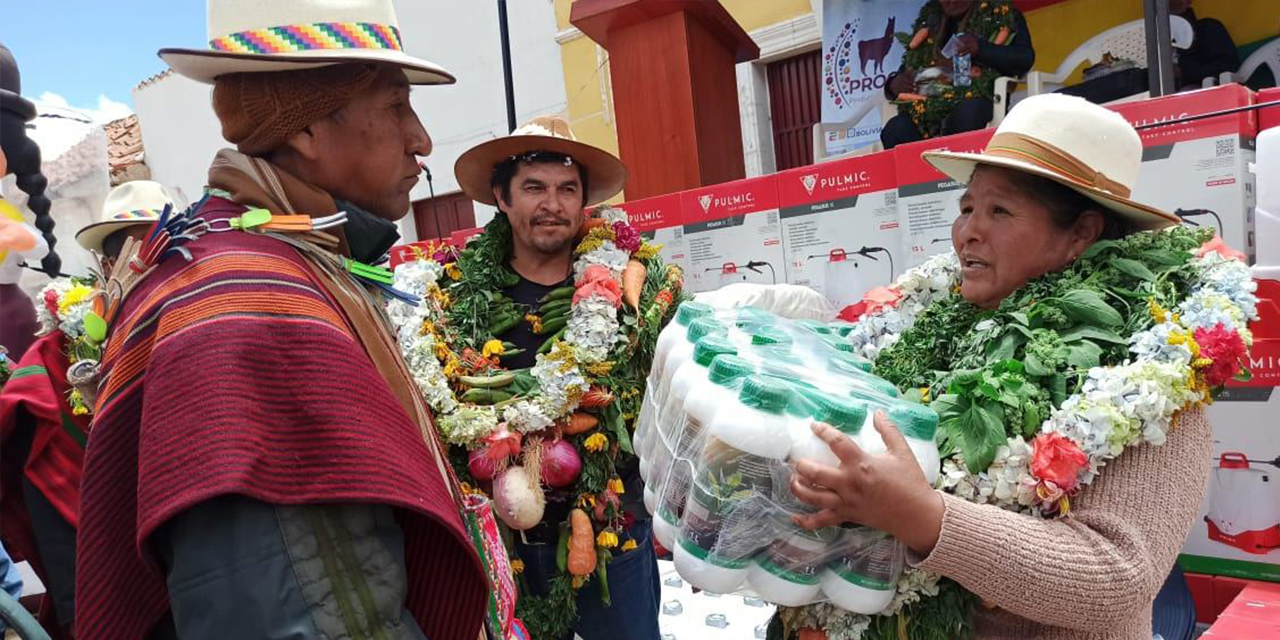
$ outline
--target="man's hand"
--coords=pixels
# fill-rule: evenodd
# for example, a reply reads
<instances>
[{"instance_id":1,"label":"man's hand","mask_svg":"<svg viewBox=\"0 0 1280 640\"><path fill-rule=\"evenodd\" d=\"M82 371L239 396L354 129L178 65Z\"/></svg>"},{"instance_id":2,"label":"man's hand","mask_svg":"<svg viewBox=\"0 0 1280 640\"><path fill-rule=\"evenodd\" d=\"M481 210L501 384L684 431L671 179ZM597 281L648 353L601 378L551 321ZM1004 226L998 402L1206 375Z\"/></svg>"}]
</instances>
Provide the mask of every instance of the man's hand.
<instances>
[{"instance_id":1,"label":"man's hand","mask_svg":"<svg viewBox=\"0 0 1280 640\"><path fill-rule=\"evenodd\" d=\"M903 93L913 93L915 89L915 81L916 73L914 69L904 69L903 71L895 75L891 81L889 86L890 90L895 97Z\"/></svg>"},{"instance_id":2,"label":"man's hand","mask_svg":"<svg viewBox=\"0 0 1280 640\"><path fill-rule=\"evenodd\" d=\"M980 47L980 42L978 38L972 34L965 34L958 37L958 46L956 51L957 55L968 55L972 56L978 54Z\"/></svg>"},{"instance_id":3,"label":"man's hand","mask_svg":"<svg viewBox=\"0 0 1280 640\"><path fill-rule=\"evenodd\" d=\"M883 411L877 411L873 423L886 444L887 452L882 455L870 455L843 433L825 424L815 423L812 431L831 448L840 461L839 468L835 468L808 460L797 461L790 487L796 498L822 510L811 515L797 516L795 522L804 528L813 529L851 522L889 533L918 553L927 555L937 543L945 508L942 499L930 486L902 434L890 421Z\"/></svg>"}]
</instances>

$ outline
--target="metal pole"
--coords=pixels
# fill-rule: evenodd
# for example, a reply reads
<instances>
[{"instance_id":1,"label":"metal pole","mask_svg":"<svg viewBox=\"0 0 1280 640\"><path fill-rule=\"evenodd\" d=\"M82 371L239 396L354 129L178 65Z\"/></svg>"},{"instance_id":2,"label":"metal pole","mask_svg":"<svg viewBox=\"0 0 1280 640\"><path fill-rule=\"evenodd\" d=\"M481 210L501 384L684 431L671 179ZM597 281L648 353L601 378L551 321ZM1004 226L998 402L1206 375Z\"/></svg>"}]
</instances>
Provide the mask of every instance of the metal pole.
<instances>
[{"instance_id":1,"label":"metal pole","mask_svg":"<svg viewBox=\"0 0 1280 640\"><path fill-rule=\"evenodd\" d=\"M500 39L503 67L508 129L510 133L516 129L516 115L514 99L513 82L507 11L507 0L497 0L500 35Z\"/></svg>"},{"instance_id":2,"label":"metal pole","mask_svg":"<svg viewBox=\"0 0 1280 640\"><path fill-rule=\"evenodd\" d=\"M1146 31L1149 92L1152 97L1167 95L1175 92L1172 53L1172 46L1169 16L1168 0L1144 0L1144 15Z\"/></svg>"}]
</instances>

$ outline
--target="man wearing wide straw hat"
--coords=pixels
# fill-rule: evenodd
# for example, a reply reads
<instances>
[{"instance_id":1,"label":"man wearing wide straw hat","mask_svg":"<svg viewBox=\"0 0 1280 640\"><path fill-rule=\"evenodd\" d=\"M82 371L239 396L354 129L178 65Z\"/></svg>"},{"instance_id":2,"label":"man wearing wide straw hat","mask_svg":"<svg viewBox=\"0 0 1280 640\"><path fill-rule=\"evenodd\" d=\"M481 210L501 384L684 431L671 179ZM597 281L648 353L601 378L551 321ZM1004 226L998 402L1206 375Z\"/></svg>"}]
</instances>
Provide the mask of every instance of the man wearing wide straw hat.
<instances>
[{"instance_id":1,"label":"man wearing wide straw hat","mask_svg":"<svg viewBox=\"0 0 1280 640\"><path fill-rule=\"evenodd\" d=\"M82 360L96 360L93 347L85 341L84 310L91 304L90 285L67 278L57 278L39 296L40 335L20 358L15 374L0 395L0 514L0 534L8 545L30 563L45 586L47 603L40 611L46 628L70 631L74 620L75 537L79 515L85 437L90 430L91 415L84 399L75 391L68 372ZM81 229L75 238L85 248L99 255L110 266L128 237L141 238L155 223L165 207L173 204L162 185L149 181L123 183L108 194L98 221Z\"/></svg>"},{"instance_id":2,"label":"man wearing wide straw hat","mask_svg":"<svg viewBox=\"0 0 1280 640\"><path fill-rule=\"evenodd\" d=\"M393 221L406 215L418 171L417 157L429 154L432 142L409 103L410 85L454 82L443 68L405 53L390 0L209 0L207 50L163 49L159 55L178 73L213 85L213 107L232 146L212 158L205 198L139 245L131 243L106 284L107 341L84 472L77 567L77 635L81 638L372 638L473 640L482 632L488 584L460 512L460 490L442 455L434 425L385 326L376 264L397 238Z\"/></svg>"},{"instance_id":3,"label":"man wearing wide straw hat","mask_svg":"<svg viewBox=\"0 0 1280 640\"><path fill-rule=\"evenodd\" d=\"M454 167L458 183L469 198L498 207L499 212L458 261L459 284L472 283L481 290L492 288L496 298L504 297L526 316L512 315L510 321L490 320L470 337L479 342L504 341L502 367L513 370L534 366L538 352L559 353L562 345L588 331L577 324L567 296L556 303L557 293L574 292L597 266L575 269L575 248L584 237L585 209L621 192L627 173L621 161L609 153L575 139L567 123L559 117L543 116L530 120L508 136L484 142L462 154ZM573 579L577 592L556 588L570 580L563 567L557 567L557 549L572 508L596 497L579 494L574 486L556 489L549 480L542 517L536 524L506 520L515 530L516 558L523 563L521 601L536 602L539 614L521 616L535 637L557 638L577 635L586 640L655 640L660 636L657 622L660 588L650 520L641 500L643 491L635 455L608 449L608 488L600 493L589 533L608 559L604 570L583 585L581 576ZM615 434L601 422L598 432L581 432L577 438L564 438L577 448L583 461L594 455L584 439L602 440ZM602 374L593 380L611 399L628 391L625 386L613 389ZM578 288L572 297L575 305L587 296ZM636 362L647 375L650 362ZM635 417L621 417L622 429ZM642 298L638 307L645 310L650 301ZM626 265L626 253L615 251ZM607 579L607 590L600 587L601 578ZM581 521L572 527L577 535Z\"/></svg>"}]
</instances>

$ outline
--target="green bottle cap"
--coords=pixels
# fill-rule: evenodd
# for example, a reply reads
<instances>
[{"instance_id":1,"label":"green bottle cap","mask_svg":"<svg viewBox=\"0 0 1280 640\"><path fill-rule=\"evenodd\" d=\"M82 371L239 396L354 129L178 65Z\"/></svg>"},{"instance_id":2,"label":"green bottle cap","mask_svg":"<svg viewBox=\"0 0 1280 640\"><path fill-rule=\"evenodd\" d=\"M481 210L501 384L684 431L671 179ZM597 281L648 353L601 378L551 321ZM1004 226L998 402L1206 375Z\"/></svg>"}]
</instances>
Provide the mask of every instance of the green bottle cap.
<instances>
[{"instance_id":1,"label":"green bottle cap","mask_svg":"<svg viewBox=\"0 0 1280 640\"><path fill-rule=\"evenodd\" d=\"M755 374L754 368L750 362L743 358L733 354L726 353L717 355L713 358L709 370L709 379L715 384L723 386L729 386L741 378Z\"/></svg>"},{"instance_id":2,"label":"green bottle cap","mask_svg":"<svg viewBox=\"0 0 1280 640\"><path fill-rule=\"evenodd\" d=\"M790 335L780 329L774 327L766 326L758 329L752 336L752 345L759 345L782 344L789 345L794 342Z\"/></svg>"},{"instance_id":3,"label":"green bottle cap","mask_svg":"<svg viewBox=\"0 0 1280 640\"><path fill-rule=\"evenodd\" d=\"M823 343L837 352L853 354L855 351L853 344L838 336L830 335L823 335Z\"/></svg>"},{"instance_id":4,"label":"green bottle cap","mask_svg":"<svg viewBox=\"0 0 1280 640\"><path fill-rule=\"evenodd\" d=\"M694 353L694 362L703 367L709 367L716 356L723 354L736 354L737 350L735 346L726 335L719 333L712 333L703 337L695 344Z\"/></svg>"},{"instance_id":5,"label":"green bottle cap","mask_svg":"<svg viewBox=\"0 0 1280 640\"><path fill-rule=\"evenodd\" d=\"M838 352L831 355L828 361L830 370L846 372L852 374L863 373L870 373L872 366L871 362L853 353Z\"/></svg>"},{"instance_id":6,"label":"green bottle cap","mask_svg":"<svg viewBox=\"0 0 1280 640\"><path fill-rule=\"evenodd\" d=\"M842 322L833 322L828 325L834 335L842 337L846 337L852 333L856 325L852 323Z\"/></svg>"},{"instance_id":7,"label":"green bottle cap","mask_svg":"<svg viewBox=\"0 0 1280 640\"><path fill-rule=\"evenodd\" d=\"M738 308L735 323L739 328L751 328L773 324L777 318L773 314L761 308L752 306Z\"/></svg>"},{"instance_id":8,"label":"green bottle cap","mask_svg":"<svg viewBox=\"0 0 1280 640\"><path fill-rule=\"evenodd\" d=\"M689 342L696 343L704 337L713 333L718 333L726 331L724 327L717 319L710 317L700 317L695 319L689 324L686 335Z\"/></svg>"},{"instance_id":9,"label":"green bottle cap","mask_svg":"<svg viewBox=\"0 0 1280 640\"><path fill-rule=\"evenodd\" d=\"M746 378L739 396L740 400L746 405L767 413L778 415L784 415L787 411L792 389L790 385L778 379L760 375L753 375Z\"/></svg>"},{"instance_id":10,"label":"green bottle cap","mask_svg":"<svg viewBox=\"0 0 1280 640\"><path fill-rule=\"evenodd\" d=\"M868 406L865 401L825 394L818 400L817 411L813 416L815 420L824 422L849 435L858 435L866 419L868 412Z\"/></svg>"},{"instance_id":11,"label":"green bottle cap","mask_svg":"<svg viewBox=\"0 0 1280 640\"><path fill-rule=\"evenodd\" d=\"M933 441L937 430L939 419L937 413L926 405L902 402L889 409L889 418L902 432L907 437L929 441Z\"/></svg>"},{"instance_id":12,"label":"green bottle cap","mask_svg":"<svg viewBox=\"0 0 1280 640\"><path fill-rule=\"evenodd\" d=\"M693 301L688 301L681 304L678 308L675 319L677 323L683 326L689 326L692 322L698 318L710 316L714 310L709 304Z\"/></svg>"}]
</instances>

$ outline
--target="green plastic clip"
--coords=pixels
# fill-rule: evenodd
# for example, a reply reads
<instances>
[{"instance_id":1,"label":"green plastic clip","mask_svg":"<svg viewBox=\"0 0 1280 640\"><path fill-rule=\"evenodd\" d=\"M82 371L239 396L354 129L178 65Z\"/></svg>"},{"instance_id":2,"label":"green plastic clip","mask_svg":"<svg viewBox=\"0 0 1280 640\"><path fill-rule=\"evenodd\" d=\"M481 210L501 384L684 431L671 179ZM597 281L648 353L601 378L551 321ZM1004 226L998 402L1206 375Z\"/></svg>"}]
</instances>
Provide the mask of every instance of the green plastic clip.
<instances>
[{"instance_id":1,"label":"green plastic clip","mask_svg":"<svg viewBox=\"0 0 1280 640\"><path fill-rule=\"evenodd\" d=\"M230 219L229 223L232 228L246 230L267 224L271 221L272 215L268 210L260 208L246 210L240 217Z\"/></svg>"},{"instance_id":2,"label":"green plastic clip","mask_svg":"<svg viewBox=\"0 0 1280 640\"><path fill-rule=\"evenodd\" d=\"M94 344L100 344L105 340L108 328L104 318L91 311L86 313L83 319L83 328L88 339Z\"/></svg>"},{"instance_id":3,"label":"green plastic clip","mask_svg":"<svg viewBox=\"0 0 1280 640\"><path fill-rule=\"evenodd\" d=\"M347 270L355 276L389 285L391 285L394 281L393 273L387 269L369 265L348 258L344 258L344 265Z\"/></svg>"}]
</instances>

